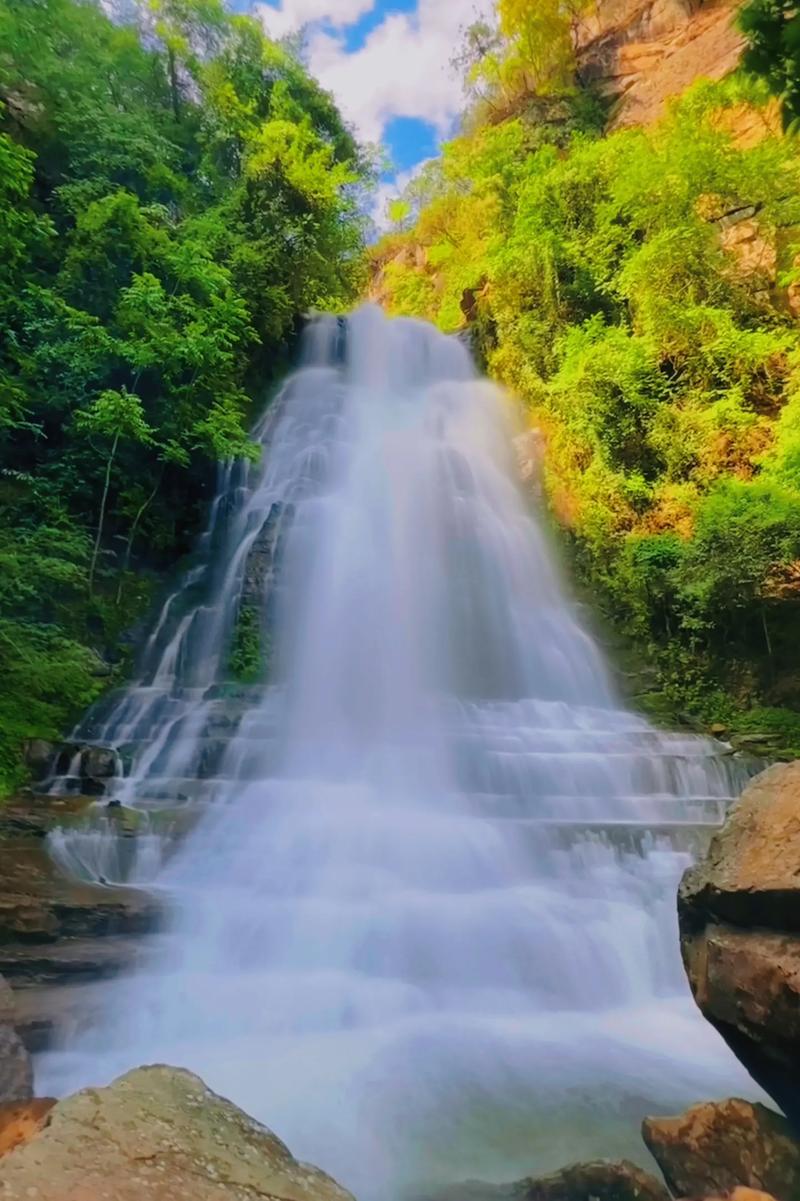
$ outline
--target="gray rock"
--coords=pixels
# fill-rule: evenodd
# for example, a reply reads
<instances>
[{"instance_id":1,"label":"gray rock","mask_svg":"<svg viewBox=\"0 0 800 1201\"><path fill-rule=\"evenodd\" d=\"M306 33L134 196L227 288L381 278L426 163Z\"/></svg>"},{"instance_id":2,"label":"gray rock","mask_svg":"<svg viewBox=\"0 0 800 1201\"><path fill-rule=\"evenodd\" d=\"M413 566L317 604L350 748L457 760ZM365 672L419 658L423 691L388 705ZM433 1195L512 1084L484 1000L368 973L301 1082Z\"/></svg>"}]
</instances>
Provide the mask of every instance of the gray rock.
<instances>
[{"instance_id":1,"label":"gray rock","mask_svg":"<svg viewBox=\"0 0 800 1201\"><path fill-rule=\"evenodd\" d=\"M9 1102L29 1099L33 1094L33 1077L30 1056L20 1040L15 1027L16 1015L13 992L7 982L0 976L0 1102Z\"/></svg>"},{"instance_id":2,"label":"gray rock","mask_svg":"<svg viewBox=\"0 0 800 1201\"><path fill-rule=\"evenodd\" d=\"M84 1090L55 1104L45 1129L0 1160L0 1197L13 1201L79 1201L291 1201L353 1201L350 1195L319 1169L298 1162L275 1135L206 1087L202 1080L186 1071L164 1066L137 1068L105 1088Z\"/></svg>"}]
</instances>

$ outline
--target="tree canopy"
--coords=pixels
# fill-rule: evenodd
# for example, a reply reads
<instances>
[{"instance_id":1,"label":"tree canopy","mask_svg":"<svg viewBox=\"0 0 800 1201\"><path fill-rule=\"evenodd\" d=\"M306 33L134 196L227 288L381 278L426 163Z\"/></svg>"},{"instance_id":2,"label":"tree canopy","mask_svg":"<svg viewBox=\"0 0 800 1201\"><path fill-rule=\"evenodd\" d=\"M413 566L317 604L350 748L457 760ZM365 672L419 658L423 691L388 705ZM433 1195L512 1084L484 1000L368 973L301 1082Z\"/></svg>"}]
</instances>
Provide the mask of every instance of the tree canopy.
<instances>
[{"instance_id":1,"label":"tree canopy","mask_svg":"<svg viewBox=\"0 0 800 1201\"><path fill-rule=\"evenodd\" d=\"M111 14L95 0L0 0L0 549L0 667L5 681L0 703L0 786L17 778L20 735L51 735L100 688L105 659L119 657L118 634L147 601L143 574L128 569L146 551L152 566L168 563L189 546L219 458L255 454L247 433L251 413L284 363L301 313L347 306L360 288L364 260L360 193L372 168L329 97L285 46L268 40L256 19L231 14L220 0L138 0Z\"/></svg>"}]
</instances>

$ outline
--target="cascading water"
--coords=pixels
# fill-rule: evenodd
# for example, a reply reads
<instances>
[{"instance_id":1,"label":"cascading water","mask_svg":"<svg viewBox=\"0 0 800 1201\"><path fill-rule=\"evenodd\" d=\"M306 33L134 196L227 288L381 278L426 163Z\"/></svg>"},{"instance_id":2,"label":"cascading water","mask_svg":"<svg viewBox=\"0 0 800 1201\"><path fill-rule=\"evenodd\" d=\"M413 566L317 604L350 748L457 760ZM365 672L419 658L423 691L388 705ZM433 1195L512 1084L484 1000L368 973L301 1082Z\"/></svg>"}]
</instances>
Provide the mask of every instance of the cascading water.
<instances>
[{"instance_id":1,"label":"cascading water","mask_svg":"<svg viewBox=\"0 0 800 1201\"><path fill-rule=\"evenodd\" d=\"M304 360L258 432L266 448L262 467L225 476L200 558L205 591L189 605L171 597L151 638L143 681L118 700L102 736L132 746L133 766L119 794L142 811L186 807L201 816L157 875L172 910L168 929L136 975L104 987L104 1014L76 1044L42 1058L45 1090L98 1081L154 1058L185 1065L275 1129L299 1155L321 1165L366 1199L473 1176L503 1180L594 1155L637 1154L637 1119L644 1113L754 1086L695 1012L679 964L674 914L676 885L694 835L718 823L745 770L708 739L660 734L619 706L600 655L562 592L543 538L514 484L503 398L475 376L465 347L418 322L388 320L366 307L344 323L322 318L308 330ZM270 682L243 689L223 684L235 616L257 601ZM73 843L61 833L61 863Z\"/></svg>"}]
</instances>

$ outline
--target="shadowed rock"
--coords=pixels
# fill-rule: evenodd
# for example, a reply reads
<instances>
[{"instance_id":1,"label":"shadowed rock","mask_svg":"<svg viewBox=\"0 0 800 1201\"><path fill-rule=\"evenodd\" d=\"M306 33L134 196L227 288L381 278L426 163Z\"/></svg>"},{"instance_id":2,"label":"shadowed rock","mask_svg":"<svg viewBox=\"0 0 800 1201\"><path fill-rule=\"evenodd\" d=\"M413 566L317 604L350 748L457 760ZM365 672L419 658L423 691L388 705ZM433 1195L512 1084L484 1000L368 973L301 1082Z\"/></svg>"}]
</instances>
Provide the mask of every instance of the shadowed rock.
<instances>
[{"instance_id":1,"label":"shadowed rock","mask_svg":"<svg viewBox=\"0 0 800 1201\"><path fill-rule=\"evenodd\" d=\"M800 762L775 766L757 777L732 809L721 831L713 839L707 856L684 875L679 894L679 912L684 963L697 1004L708 1019L712 1021L757 1081L771 1094L796 1126L800 1123L800 1076L796 1070L800 1051Z\"/></svg>"}]
</instances>

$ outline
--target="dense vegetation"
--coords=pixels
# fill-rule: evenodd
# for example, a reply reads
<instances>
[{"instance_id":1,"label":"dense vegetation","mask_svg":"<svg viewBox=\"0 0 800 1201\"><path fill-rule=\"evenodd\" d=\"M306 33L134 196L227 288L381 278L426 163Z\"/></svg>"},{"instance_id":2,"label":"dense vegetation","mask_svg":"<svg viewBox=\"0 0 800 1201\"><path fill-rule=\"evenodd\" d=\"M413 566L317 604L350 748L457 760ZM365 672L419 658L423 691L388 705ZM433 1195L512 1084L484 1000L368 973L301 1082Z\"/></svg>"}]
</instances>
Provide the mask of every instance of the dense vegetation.
<instances>
[{"instance_id":1,"label":"dense vegetation","mask_svg":"<svg viewBox=\"0 0 800 1201\"><path fill-rule=\"evenodd\" d=\"M475 97L463 130L392 211L396 227L375 251L376 283L393 312L427 316L449 331L471 324L490 371L524 400L545 444L545 483L552 511L567 535L578 570L612 617L660 667L659 701L710 721L733 722L743 706L752 710L739 726L782 726L785 742L800 750L800 719L779 709L800 702L800 343L798 332L800 240L800 144L782 134L765 82L748 76L695 85L656 127L607 133L597 99L580 88L572 56L574 6L552 0L536 6L500 0L498 29L473 29L464 58Z\"/></svg>"},{"instance_id":2,"label":"dense vegetation","mask_svg":"<svg viewBox=\"0 0 800 1201\"><path fill-rule=\"evenodd\" d=\"M246 434L250 409L285 358L300 312L348 305L358 290L363 263L359 192L369 169L329 97L311 80L287 48L268 41L255 19L228 15L221 0L159 0L121 5L114 19L94 0L0 0L0 517L0 794L22 778L20 747L24 737L56 737L74 714L97 694L124 653L120 637L148 602L147 565L162 568L187 549L220 458L254 453Z\"/></svg>"}]
</instances>

